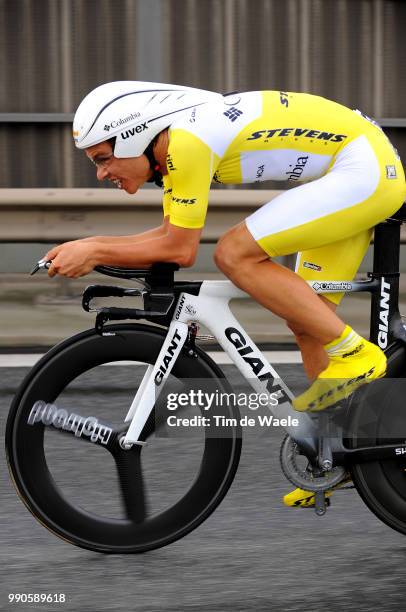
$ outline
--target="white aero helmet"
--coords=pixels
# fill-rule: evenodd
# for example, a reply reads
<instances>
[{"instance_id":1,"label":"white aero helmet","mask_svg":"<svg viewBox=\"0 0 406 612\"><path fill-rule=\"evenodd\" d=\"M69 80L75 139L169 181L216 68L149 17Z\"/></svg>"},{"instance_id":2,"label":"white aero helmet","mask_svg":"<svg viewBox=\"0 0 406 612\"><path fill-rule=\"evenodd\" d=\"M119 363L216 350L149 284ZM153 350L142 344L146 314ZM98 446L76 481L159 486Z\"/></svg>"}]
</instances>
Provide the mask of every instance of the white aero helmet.
<instances>
[{"instance_id":1,"label":"white aero helmet","mask_svg":"<svg viewBox=\"0 0 406 612\"><path fill-rule=\"evenodd\" d=\"M222 94L183 86L139 81L119 81L104 84L91 91L83 100L75 113L73 125L73 135L77 149L84 149L116 136L114 156L120 158L136 157L142 155L154 138L182 114L197 106L211 101L222 100Z\"/></svg>"}]
</instances>

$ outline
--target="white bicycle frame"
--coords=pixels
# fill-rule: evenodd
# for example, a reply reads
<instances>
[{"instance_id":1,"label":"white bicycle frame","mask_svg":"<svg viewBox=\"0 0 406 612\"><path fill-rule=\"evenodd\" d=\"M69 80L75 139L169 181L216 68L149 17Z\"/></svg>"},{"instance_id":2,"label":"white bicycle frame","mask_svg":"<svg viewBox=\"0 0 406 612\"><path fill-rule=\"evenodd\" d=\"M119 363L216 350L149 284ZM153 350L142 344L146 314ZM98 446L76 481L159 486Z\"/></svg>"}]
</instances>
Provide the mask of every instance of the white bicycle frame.
<instances>
[{"instance_id":1,"label":"white bicycle frame","mask_svg":"<svg viewBox=\"0 0 406 612\"><path fill-rule=\"evenodd\" d=\"M203 281L198 296L184 292L180 294L168 332L155 365L149 365L126 417L125 421L131 423L123 441L123 445L141 444L139 437L162 389L188 336L188 325L192 323L203 324L211 333L244 377L257 393L266 393L278 399L278 403L269 407L271 414L290 423L294 420L299 425L290 425L283 427L293 439L299 441L311 451L316 452L318 439L316 422L307 414L295 411L290 403L294 396L231 312L229 306L229 300L237 298L250 298L247 294L237 288L229 281ZM319 293L349 291L359 291L363 282L346 282L314 281L308 283Z\"/></svg>"}]
</instances>

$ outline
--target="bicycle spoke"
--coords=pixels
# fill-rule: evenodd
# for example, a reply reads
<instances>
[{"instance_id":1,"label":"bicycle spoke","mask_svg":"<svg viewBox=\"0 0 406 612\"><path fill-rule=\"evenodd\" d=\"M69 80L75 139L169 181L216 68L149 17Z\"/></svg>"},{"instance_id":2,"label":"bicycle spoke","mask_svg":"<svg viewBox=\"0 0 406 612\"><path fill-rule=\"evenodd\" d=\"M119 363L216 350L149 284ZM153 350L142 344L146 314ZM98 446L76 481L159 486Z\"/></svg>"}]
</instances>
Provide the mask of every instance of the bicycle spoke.
<instances>
[{"instance_id":1,"label":"bicycle spoke","mask_svg":"<svg viewBox=\"0 0 406 612\"><path fill-rule=\"evenodd\" d=\"M119 477L121 492L127 518L134 522L139 523L143 522L147 515L147 504L145 486L142 470L141 461L141 447L136 447L129 451L120 452L114 456Z\"/></svg>"}]
</instances>

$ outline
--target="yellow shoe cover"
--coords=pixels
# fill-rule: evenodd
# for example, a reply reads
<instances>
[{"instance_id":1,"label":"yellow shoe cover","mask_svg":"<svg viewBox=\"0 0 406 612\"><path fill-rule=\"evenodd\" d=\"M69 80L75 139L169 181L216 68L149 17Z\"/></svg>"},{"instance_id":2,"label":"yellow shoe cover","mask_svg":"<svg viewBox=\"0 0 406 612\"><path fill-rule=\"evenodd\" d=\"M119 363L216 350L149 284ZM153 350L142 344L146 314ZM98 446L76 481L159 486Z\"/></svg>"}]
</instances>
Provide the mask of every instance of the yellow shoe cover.
<instances>
[{"instance_id":1,"label":"yellow shoe cover","mask_svg":"<svg viewBox=\"0 0 406 612\"><path fill-rule=\"evenodd\" d=\"M286 506L291 507L314 508L315 504L315 493L298 488L287 494L283 498L283 502ZM328 506L331 500L327 499L331 496L335 489L339 488L351 482L351 479L349 475L346 475L342 481L341 481L330 490L326 491L325 495Z\"/></svg>"},{"instance_id":2,"label":"yellow shoe cover","mask_svg":"<svg viewBox=\"0 0 406 612\"><path fill-rule=\"evenodd\" d=\"M283 502L286 506L291 507L314 508L315 504L315 493L310 491L303 490L299 488L297 488L291 492L287 494L283 497ZM330 496L332 492L327 492L326 497Z\"/></svg>"},{"instance_id":3,"label":"yellow shoe cover","mask_svg":"<svg viewBox=\"0 0 406 612\"><path fill-rule=\"evenodd\" d=\"M362 385L370 382L385 375L386 371L386 357L383 351L376 345L361 338L360 343L349 353L337 356L331 356L328 367L324 370L307 390L293 400L293 407L298 411L305 411L316 412L324 409L347 397Z\"/></svg>"}]
</instances>

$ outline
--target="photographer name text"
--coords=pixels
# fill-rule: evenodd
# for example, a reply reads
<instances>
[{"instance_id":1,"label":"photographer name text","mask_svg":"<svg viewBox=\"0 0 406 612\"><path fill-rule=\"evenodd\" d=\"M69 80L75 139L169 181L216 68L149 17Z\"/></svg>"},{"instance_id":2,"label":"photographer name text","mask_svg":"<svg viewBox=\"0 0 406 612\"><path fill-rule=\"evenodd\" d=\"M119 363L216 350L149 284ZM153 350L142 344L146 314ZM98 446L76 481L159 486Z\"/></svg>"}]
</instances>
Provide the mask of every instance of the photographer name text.
<instances>
[{"instance_id":1,"label":"photographer name text","mask_svg":"<svg viewBox=\"0 0 406 612\"><path fill-rule=\"evenodd\" d=\"M262 427L295 427L299 425L299 420L290 416L283 418L278 418L272 415L266 415L244 416L239 419L226 417L222 415L203 416L197 415L189 418L185 417L178 417L174 415L170 415L167 419L167 425L171 427L235 427L239 425L243 427L254 427L258 425Z\"/></svg>"}]
</instances>

